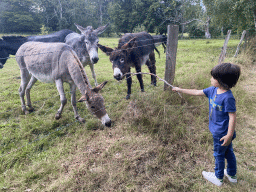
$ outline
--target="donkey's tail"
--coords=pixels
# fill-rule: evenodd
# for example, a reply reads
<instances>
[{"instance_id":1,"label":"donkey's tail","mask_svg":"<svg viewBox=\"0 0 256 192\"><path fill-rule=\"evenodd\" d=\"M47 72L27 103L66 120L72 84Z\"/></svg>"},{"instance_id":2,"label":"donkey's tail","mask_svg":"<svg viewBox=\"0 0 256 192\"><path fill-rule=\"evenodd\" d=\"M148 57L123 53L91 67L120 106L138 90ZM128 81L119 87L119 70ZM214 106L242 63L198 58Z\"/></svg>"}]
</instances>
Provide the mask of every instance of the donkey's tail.
<instances>
[{"instance_id":1,"label":"donkey's tail","mask_svg":"<svg viewBox=\"0 0 256 192\"><path fill-rule=\"evenodd\" d=\"M159 56L160 59L160 53L156 47L154 45L154 48L158 54Z\"/></svg>"}]
</instances>

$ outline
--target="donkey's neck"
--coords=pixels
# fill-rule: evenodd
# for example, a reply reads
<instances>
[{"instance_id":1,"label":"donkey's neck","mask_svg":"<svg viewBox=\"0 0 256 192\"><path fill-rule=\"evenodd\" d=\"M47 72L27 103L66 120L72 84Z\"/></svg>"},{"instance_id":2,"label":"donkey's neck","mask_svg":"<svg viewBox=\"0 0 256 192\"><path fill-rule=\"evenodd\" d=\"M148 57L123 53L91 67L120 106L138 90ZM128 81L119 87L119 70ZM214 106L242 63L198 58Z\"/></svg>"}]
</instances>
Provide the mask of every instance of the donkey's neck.
<instances>
[{"instance_id":1,"label":"donkey's neck","mask_svg":"<svg viewBox=\"0 0 256 192\"><path fill-rule=\"evenodd\" d=\"M20 36L5 36L1 38L3 38L3 39L2 43L4 48L5 47L8 50L9 54L14 55L15 55L17 51L22 44L26 42L26 37Z\"/></svg>"},{"instance_id":2,"label":"donkey's neck","mask_svg":"<svg viewBox=\"0 0 256 192\"><path fill-rule=\"evenodd\" d=\"M72 50L72 53L76 62L74 62L74 65L77 65L73 67L79 70L78 74L75 74L81 76L79 79L77 76L73 75L71 75L73 80L77 87L80 91L83 96L85 93L86 92L90 94L91 94L91 91L92 87L89 81L85 72L82 64L75 53Z\"/></svg>"}]
</instances>

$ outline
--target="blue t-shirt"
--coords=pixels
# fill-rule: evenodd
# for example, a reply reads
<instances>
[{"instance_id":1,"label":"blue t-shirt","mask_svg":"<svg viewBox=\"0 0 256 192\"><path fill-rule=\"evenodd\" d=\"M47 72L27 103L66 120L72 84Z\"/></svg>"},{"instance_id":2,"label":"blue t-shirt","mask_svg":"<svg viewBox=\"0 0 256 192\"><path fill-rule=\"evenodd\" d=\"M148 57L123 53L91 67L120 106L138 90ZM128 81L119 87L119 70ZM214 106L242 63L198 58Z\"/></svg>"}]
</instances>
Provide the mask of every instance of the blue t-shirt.
<instances>
[{"instance_id":1,"label":"blue t-shirt","mask_svg":"<svg viewBox=\"0 0 256 192\"><path fill-rule=\"evenodd\" d=\"M209 101L209 128L214 137L221 137L226 135L228 131L229 119L229 112L236 112L236 106L235 99L231 91L231 90L226 91L226 92L221 94L217 94L217 87L210 87L203 90L204 94L208 97Z\"/></svg>"}]
</instances>

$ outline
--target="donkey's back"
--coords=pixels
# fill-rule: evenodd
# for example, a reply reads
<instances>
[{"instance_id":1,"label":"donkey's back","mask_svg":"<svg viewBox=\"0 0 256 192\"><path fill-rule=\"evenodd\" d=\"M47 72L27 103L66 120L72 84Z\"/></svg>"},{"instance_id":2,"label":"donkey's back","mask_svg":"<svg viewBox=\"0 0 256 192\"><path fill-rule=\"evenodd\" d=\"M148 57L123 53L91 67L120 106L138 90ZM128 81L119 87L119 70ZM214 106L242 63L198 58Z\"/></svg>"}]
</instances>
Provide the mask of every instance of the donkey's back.
<instances>
[{"instance_id":1,"label":"donkey's back","mask_svg":"<svg viewBox=\"0 0 256 192\"><path fill-rule=\"evenodd\" d=\"M21 72L25 79L28 73L33 76L37 79L42 82L49 83L54 83L54 79L62 78L64 81L70 79L63 75L67 75L67 60L62 58L66 58L69 53L73 51L72 48L64 43L53 43L31 42L27 42L20 47L16 54L16 59L21 71Z\"/></svg>"}]
</instances>

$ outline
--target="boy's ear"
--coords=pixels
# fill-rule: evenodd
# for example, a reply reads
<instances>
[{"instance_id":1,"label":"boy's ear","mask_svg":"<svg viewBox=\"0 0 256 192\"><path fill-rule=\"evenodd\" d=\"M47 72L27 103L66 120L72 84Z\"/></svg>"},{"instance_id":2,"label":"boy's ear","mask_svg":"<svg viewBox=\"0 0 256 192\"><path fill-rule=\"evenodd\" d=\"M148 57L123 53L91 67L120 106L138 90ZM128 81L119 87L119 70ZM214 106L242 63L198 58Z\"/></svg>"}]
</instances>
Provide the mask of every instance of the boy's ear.
<instances>
[{"instance_id":1,"label":"boy's ear","mask_svg":"<svg viewBox=\"0 0 256 192\"><path fill-rule=\"evenodd\" d=\"M113 51L113 49L102 45L100 44L98 44L98 46L101 50L102 51L108 56L110 56L110 55Z\"/></svg>"}]
</instances>

